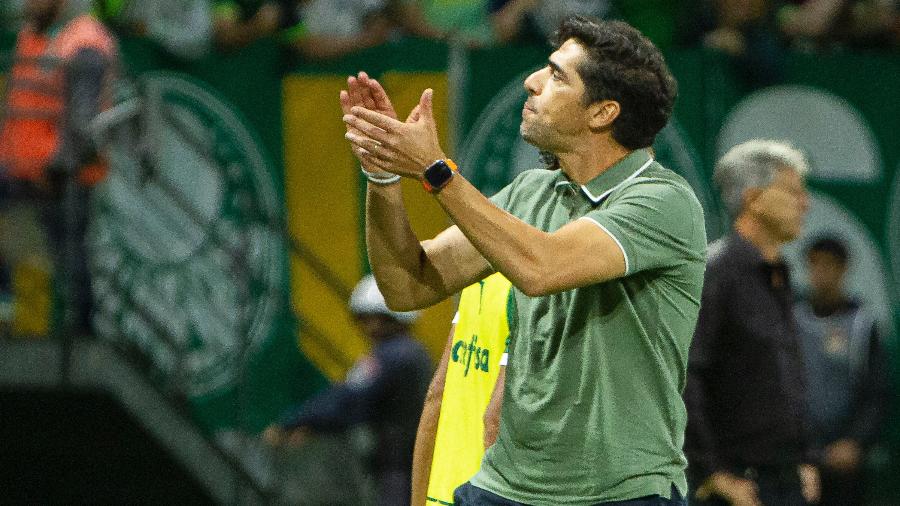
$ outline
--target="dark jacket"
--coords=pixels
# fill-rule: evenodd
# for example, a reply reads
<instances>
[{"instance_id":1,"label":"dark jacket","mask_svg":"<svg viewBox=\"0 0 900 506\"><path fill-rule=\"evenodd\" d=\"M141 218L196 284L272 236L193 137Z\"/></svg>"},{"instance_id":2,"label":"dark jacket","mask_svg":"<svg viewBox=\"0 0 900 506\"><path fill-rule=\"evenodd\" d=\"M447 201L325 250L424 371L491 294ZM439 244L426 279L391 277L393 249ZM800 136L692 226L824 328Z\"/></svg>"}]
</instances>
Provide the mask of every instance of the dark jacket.
<instances>
[{"instance_id":1,"label":"dark jacket","mask_svg":"<svg viewBox=\"0 0 900 506\"><path fill-rule=\"evenodd\" d=\"M792 299L787 268L783 263L768 264L756 248L735 233L711 245L698 322L690 351L685 399L689 417L685 447L692 477L700 481L715 471L733 471L748 467L783 468L817 460L805 418L805 390L801 346L792 313Z\"/></svg>"},{"instance_id":2,"label":"dark jacket","mask_svg":"<svg viewBox=\"0 0 900 506\"><path fill-rule=\"evenodd\" d=\"M381 469L410 469L418 422L431 375L431 362L424 348L408 335L398 334L376 343L370 354L359 360L350 371L345 382L336 384L311 398L281 419L280 425L287 429L305 427L321 432L340 432L355 424L368 423L376 434L375 467Z\"/></svg>"}]
</instances>

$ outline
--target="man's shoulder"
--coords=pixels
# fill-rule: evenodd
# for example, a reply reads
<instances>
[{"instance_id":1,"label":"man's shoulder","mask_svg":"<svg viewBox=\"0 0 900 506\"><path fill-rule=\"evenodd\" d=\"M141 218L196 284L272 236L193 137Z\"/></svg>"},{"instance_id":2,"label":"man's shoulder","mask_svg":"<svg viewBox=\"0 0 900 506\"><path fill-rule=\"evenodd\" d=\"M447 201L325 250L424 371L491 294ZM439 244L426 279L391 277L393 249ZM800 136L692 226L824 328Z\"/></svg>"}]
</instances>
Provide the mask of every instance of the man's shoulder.
<instances>
[{"instance_id":1,"label":"man's shoulder","mask_svg":"<svg viewBox=\"0 0 900 506\"><path fill-rule=\"evenodd\" d=\"M490 199L510 211L512 207L522 206L524 202L533 200L535 196L545 192L553 186L555 180L558 176L559 170L549 170L545 168L535 168L525 170L516 175L514 179Z\"/></svg>"},{"instance_id":2,"label":"man's shoulder","mask_svg":"<svg viewBox=\"0 0 900 506\"><path fill-rule=\"evenodd\" d=\"M692 187L682 176L654 161L643 173L625 181L617 190L618 195L641 194L652 195L658 193L665 193L677 196L676 200L688 202L697 207L701 207ZM615 194L610 196L614 198Z\"/></svg>"},{"instance_id":3,"label":"man's shoulder","mask_svg":"<svg viewBox=\"0 0 900 506\"><path fill-rule=\"evenodd\" d=\"M699 247L701 242L704 249L706 248L706 237L704 211L702 205L689 184L677 174L654 163L648 170L623 182L610 193L605 207L611 209L621 204L639 207L642 216L653 220L661 229L673 234L677 230L682 238L689 239Z\"/></svg>"}]
</instances>

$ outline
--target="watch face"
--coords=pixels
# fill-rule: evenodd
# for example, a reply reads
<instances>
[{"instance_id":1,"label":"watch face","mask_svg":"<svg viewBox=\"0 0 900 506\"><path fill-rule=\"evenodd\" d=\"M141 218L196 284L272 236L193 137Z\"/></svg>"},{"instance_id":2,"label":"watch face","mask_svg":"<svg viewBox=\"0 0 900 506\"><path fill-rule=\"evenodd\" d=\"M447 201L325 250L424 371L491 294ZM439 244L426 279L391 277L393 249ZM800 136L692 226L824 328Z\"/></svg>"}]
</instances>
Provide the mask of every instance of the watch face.
<instances>
[{"instance_id":1,"label":"watch face","mask_svg":"<svg viewBox=\"0 0 900 506\"><path fill-rule=\"evenodd\" d=\"M451 169L444 160L437 160L435 163L428 167L424 173L424 177L428 183L433 188L438 189L445 185L452 176L452 171Z\"/></svg>"},{"instance_id":2,"label":"watch face","mask_svg":"<svg viewBox=\"0 0 900 506\"><path fill-rule=\"evenodd\" d=\"M235 382L249 353L269 336L283 293L285 274L284 247L277 230L280 203L268 166L255 139L227 104L198 85L174 74L152 73L140 78L137 114L108 127L110 174L95 194L90 246L95 306L95 328L104 338L127 341L143 350L167 377L175 378L188 396L208 395Z\"/></svg>"}]
</instances>

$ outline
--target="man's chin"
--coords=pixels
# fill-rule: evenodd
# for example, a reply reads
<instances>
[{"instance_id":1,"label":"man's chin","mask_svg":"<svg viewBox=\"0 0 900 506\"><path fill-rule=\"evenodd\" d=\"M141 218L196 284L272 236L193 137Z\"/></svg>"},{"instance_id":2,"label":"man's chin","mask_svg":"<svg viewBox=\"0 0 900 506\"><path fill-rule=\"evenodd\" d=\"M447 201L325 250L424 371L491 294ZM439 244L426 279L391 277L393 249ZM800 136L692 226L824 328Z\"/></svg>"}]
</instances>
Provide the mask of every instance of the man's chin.
<instances>
[{"instance_id":1,"label":"man's chin","mask_svg":"<svg viewBox=\"0 0 900 506\"><path fill-rule=\"evenodd\" d=\"M520 134L523 140L529 144L539 149L543 149L539 140L539 139L534 136L532 132L524 128L524 124L520 129Z\"/></svg>"}]
</instances>

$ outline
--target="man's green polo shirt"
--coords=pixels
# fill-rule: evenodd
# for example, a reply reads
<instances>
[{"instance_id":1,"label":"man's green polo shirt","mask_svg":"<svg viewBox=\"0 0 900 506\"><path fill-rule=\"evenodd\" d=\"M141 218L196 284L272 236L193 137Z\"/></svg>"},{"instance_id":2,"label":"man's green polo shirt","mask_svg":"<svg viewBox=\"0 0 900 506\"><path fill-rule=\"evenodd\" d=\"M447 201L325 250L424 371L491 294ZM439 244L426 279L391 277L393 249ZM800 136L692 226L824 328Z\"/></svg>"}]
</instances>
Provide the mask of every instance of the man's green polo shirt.
<instances>
[{"instance_id":1,"label":"man's green polo shirt","mask_svg":"<svg viewBox=\"0 0 900 506\"><path fill-rule=\"evenodd\" d=\"M706 242L703 211L690 186L681 177L652 160L647 150L637 150L585 185L579 187L558 170L533 170L524 172L492 199L495 204L541 230L551 232L576 219L587 219L613 237L626 256L625 277L542 297L529 297L513 287L510 354L498 441L486 452L480 472L470 481L476 486L515 501L533 505L591 505L604 501L625 500L656 494L669 498L673 483L684 496L687 488L685 476L686 460L682 450L687 415L681 395L685 386L688 351L698 314L705 264Z\"/></svg>"}]
</instances>

